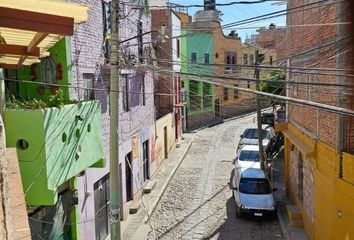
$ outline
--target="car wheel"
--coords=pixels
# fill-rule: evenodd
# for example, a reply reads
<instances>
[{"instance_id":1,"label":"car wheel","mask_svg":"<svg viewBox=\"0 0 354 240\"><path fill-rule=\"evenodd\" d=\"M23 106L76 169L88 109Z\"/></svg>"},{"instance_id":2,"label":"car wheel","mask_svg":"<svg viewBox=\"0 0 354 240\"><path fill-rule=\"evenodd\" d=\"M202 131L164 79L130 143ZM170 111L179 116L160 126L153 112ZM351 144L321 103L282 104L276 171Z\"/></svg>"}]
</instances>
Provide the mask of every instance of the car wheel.
<instances>
[{"instance_id":1,"label":"car wheel","mask_svg":"<svg viewBox=\"0 0 354 240\"><path fill-rule=\"evenodd\" d=\"M241 213L240 209L237 205L236 203L236 217L239 218L241 217Z\"/></svg>"}]
</instances>

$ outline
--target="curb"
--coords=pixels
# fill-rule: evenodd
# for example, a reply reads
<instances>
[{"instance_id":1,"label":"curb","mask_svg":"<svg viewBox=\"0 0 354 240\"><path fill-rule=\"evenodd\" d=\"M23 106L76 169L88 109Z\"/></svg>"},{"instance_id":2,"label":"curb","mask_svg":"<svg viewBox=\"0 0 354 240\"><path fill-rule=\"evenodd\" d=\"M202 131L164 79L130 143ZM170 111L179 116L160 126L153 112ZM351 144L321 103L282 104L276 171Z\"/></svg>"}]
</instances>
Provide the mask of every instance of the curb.
<instances>
[{"instance_id":1,"label":"curb","mask_svg":"<svg viewBox=\"0 0 354 240\"><path fill-rule=\"evenodd\" d=\"M291 240L291 239L285 225L285 223L281 215L279 207L280 204L278 202L278 208L277 215L281 228L283 237L287 240Z\"/></svg>"},{"instance_id":2,"label":"curb","mask_svg":"<svg viewBox=\"0 0 354 240\"><path fill-rule=\"evenodd\" d=\"M194 140L195 136L195 133L192 138L188 144L187 149L178 161L176 165L172 170L168 176L166 181L163 186L162 185L160 192L156 195L158 196L151 206L152 207L148 210L147 215L143 220L142 222L146 224L149 220L149 217L147 216L151 216L160 200L162 195L163 195L169 183L177 170L184 159L190 148Z\"/></svg>"}]
</instances>

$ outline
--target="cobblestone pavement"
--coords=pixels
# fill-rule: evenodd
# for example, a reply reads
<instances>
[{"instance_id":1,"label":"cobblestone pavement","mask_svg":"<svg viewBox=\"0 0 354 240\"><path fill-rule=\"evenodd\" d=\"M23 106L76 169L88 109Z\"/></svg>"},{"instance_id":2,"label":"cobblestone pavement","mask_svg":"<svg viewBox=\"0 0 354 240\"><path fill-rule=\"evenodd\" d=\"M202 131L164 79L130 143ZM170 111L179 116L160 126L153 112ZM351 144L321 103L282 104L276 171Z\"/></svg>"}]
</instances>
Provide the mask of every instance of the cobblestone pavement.
<instances>
[{"instance_id":1,"label":"cobblestone pavement","mask_svg":"<svg viewBox=\"0 0 354 240\"><path fill-rule=\"evenodd\" d=\"M281 230L278 220L276 218L270 219L249 219L245 218L239 219L235 217L235 205L230 187L230 182L232 177L234 164L233 166L232 161L235 156L237 144L240 136L244 129L252 125L256 114L252 114L235 120L232 120L216 126L200 130L195 137L192 147L171 181L151 218L155 231L149 233L149 239L225 239L230 240L235 239L240 240L265 239L269 240L274 239L282 239Z\"/></svg>"}]
</instances>

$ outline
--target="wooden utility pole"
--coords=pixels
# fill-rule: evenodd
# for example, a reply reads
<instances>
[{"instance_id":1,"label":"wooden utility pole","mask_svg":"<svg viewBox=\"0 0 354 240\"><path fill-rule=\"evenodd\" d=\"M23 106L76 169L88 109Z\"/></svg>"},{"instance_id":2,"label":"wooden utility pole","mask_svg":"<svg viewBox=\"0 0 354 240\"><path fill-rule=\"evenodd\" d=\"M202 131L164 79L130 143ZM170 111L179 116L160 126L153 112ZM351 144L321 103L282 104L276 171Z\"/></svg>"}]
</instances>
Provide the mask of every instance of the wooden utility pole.
<instances>
[{"instance_id":1,"label":"wooden utility pole","mask_svg":"<svg viewBox=\"0 0 354 240\"><path fill-rule=\"evenodd\" d=\"M261 110L261 98L260 100L261 95L257 94L256 96L257 100L257 117L258 137L259 151L260 157L260 161L261 169L266 170L265 167L265 163L266 161L264 153L263 144L263 134L262 129ZM255 54L256 60L255 65L255 77L257 81L256 82L256 90L259 91L260 91L260 85L259 80L260 76L259 69L258 65L260 64L259 50L256 50Z\"/></svg>"},{"instance_id":2,"label":"wooden utility pole","mask_svg":"<svg viewBox=\"0 0 354 240\"><path fill-rule=\"evenodd\" d=\"M120 198L119 194L120 190L119 163L119 136L118 132L119 126L119 111L118 107L119 95L119 72L120 68L119 61L120 57L118 41L119 33L119 0L112 0L112 9L111 52L110 63L111 67L110 88L109 94L110 102L110 201L111 223L111 240L121 240L120 223Z\"/></svg>"}]
</instances>

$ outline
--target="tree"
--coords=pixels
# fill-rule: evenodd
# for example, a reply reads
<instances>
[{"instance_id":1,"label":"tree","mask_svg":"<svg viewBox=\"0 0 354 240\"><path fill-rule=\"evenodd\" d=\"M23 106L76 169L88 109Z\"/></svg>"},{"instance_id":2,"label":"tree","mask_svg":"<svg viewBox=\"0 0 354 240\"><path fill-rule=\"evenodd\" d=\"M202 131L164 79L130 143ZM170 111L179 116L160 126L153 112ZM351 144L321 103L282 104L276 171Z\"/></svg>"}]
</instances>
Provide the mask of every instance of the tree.
<instances>
[{"instance_id":1,"label":"tree","mask_svg":"<svg viewBox=\"0 0 354 240\"><path fill-rule=\"evenodd\" d=\"M285 80L285 70L271 70L266 74L261 77L260 88L261 91L280 95L284 95L285 94L283 90L284 90L284 85L283 81Z\"/></svg>"}]
</instances>

